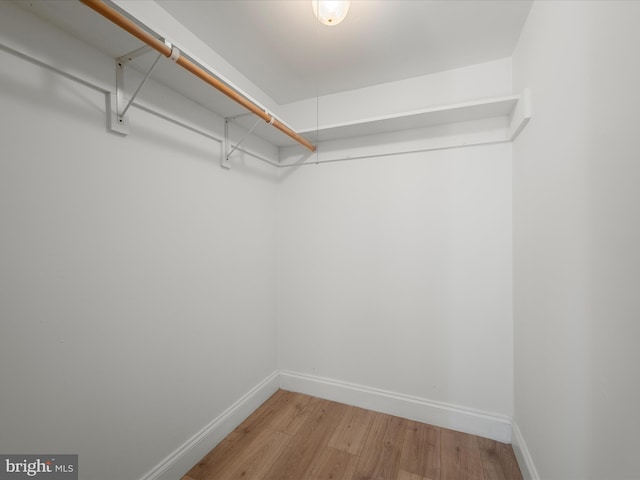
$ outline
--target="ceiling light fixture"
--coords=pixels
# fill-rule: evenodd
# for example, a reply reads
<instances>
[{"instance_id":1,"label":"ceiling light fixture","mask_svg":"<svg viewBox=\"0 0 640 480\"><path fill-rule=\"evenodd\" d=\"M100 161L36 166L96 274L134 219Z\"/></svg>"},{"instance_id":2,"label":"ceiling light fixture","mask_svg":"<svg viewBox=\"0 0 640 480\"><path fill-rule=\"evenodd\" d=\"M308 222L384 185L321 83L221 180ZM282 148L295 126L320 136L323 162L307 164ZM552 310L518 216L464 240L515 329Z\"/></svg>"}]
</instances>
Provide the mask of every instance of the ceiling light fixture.
<instances>
[{"instance_id":1,"label":"ceiling light fixture","mask_svg":"<svg viewBox=\"0 0 640 480\"><path fill-rule=\"evenodd\" d=\"M342 22L348 13L350 2L349 0L313 0L311 1L314 13L320 22L325 25L334 26Z\"/></svg>"}]
</instances>

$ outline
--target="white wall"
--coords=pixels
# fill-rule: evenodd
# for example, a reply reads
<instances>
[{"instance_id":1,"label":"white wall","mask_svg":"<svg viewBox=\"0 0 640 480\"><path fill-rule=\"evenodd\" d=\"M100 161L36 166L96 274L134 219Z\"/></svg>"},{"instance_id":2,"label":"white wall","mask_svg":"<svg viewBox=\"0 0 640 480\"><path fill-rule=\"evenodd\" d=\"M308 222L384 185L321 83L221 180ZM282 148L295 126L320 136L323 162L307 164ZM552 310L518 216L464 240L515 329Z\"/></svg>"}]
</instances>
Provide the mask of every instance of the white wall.
<instances>
[{"instance_id":1,"label":"white wall","mask_svg":"<svg viewBox=\"0 0 640 480\"><path fill-rule=\"evenodd\" d=\"M131 133L126 139L106 132L104 89L113 89L113 60L41 22L9 2L0 3L0 40L99 86L91 88L1 50L0 99L4 115L0 119L0 222L3 230L0 247L0 375L3 382L0 451L28 453L59 451L78 453L83 479L140 478L277 369L349 383L508 418L512 414L511 145L490 145L290 169L277 178L275 169L253 161L236 161L231 172L219 169L220 144L135 107L131 114ZM469 99L453 86L467 84L479 68L487 77L475 91L478 98L510 93L509 60L432 78L446 104ZM140 102L220 136L221 119L152 82L143 91ZM397 148L422 141L405 133L333 144L335 154L370 148ZM250 139L249 145L273 159L276 149Z\"/></svg>"},{"instance_id":2,"label":"white wall","mask_svg":"<svg viewBox=\"0 0 640 480\"><path fill-rule=\"evenodd\" d=\"M81 478L100 480L140 478L277 368L275 233L276 179L274 169L254 161L236 163L230 172L219 168L220 144L134 107L131 111L131 134L125 138L106 132L105 94L0 50L0 319L0 453L79 453ZM1 16L3 36L16 24L24 33L37 32L36 41L23 47L33 53L50 49L42 56L58 66L52 47L64 54L74 48L78 63L67 68L107 84L113 81L113 60L55 31L8 2L3 2ZM159 106L203 129L221 125L221 120L156 85L149 84L147 98L161 98ZM107 76L88 66L103 66Z\"/></svg>"},{"instance_id":3,"label":"white wall","mask_svg":"<svg viewBox=\"0 0 640 480\"><path fill-rule=\"evenodd\" d=\"M282 178L279 194L280 242L280 367L285 370L506 415L512 414L511 195L511 145L503 144L302 167Z\"/></svg>"},{"instance_id":4,"label":"white wall","mask_svg":"<svg viewBox=\"0 0 640 480\"><path fill-rule=\"evenodd\" d=\"M398 155L391 153L436 148L456 139L459 144L504 139L504 123L492 120L448 125L320 143L317 155L303 155L297 147L281 149L281 157L286 163L322 161L373 154L373 158L292 168L282 171L279 193L279 338L280 365L288 386L404 416L509 441L510 431L502 432L513 412L511 145L499 144ZM511 59L501 60L320 98L320 124L355 120L378 115L512 94ZM315 107L301 102L284 106L290 120L305 123L304 112L315 114ZM491 422L478 424L474 411L490 412ZM455 406L463 407L459 417L452 413Z\"/></svg>"},{"instance_id":5,"label":"white wall","mask_svg":"<svg viewBox=\"0 0 640 480\"><path fill-rule=\"evenodd\" d=\"M625 480L638 477L640 378L638 374L640 326L640 254L637 249L640 244L640 163L637 149L640 65L637 47L640 43L640 3L636 2L535 2L513 58L515 89L533 88L534 118L514 144L514 193L515 419L534 465L541 480Z\"/></svg>"}]
</instances>

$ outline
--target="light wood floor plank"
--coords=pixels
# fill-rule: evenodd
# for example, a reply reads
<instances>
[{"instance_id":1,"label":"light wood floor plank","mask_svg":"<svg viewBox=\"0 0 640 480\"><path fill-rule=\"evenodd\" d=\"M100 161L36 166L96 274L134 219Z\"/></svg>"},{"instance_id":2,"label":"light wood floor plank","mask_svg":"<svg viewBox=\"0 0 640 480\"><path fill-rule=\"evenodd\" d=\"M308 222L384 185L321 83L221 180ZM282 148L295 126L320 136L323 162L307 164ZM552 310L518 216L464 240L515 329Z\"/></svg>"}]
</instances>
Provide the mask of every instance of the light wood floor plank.
<instances>
[{"instance_id":1,"label":"light wood floor plank","mask_svg":"<svg viewBox=\"0 0 640 480\"><path fill-rule=\"evenodd\" d=\"M397 478L397 480L426 480L422 476L402 470L399 470Z\"/></svg>"},{"instance_id":2,"label":"light wood floor plank","mask_svg":"<svg viewBox=\"0 0 640 480\"><path fill-rule=\"evenodd\" d=\"M275 414L273 419L270 424L270 428L287 434L294 435L304 423L310 414L312 409L306 408L312 398L308 396L297 393L287 392L283 403L280 407L280 410Z\"/></svg>"},{"instance_id":3,"label":"light wood floor plank","mask_svg":"<svg viewBox=\"0 0 640 480\"><path fill-rule=\"evenodd\" d=\"M474 436L446 429L441 429L441 480L486 480L484 474L480 453L476 440Z\"/></svg>"},{"instance_id":4,"label":"light wood floor plank","mask_svg":"<svg viewBox=\"0 0 640 480\"><path fill-rule=\"evenodd\" d=\"M373 479L396 480L398 472L398 466L408 420L376 412L359 461L357 465L354 480L369 480Z\"/></svg>"},{"instance_id":5,"label":"light wood floor plank","mask_svg":"<svg viewBox=\"0 0 640 480\"><path fill-rule=\"evenodd\" d=\"M440 469L441 447L440 441L441 433L441 429L437 427L418 422L412 421L408 425L405 434L404 449L403 447L399 468L404 471L416 474L422 477L426 477L432 480L440 480Z\"/></svg>"},{"instance_id":6,"label":"light wood floor plank","mask_svg":"<svg viewBox=\"0 0 640 480\"><path fill-rule=\"evenodd\" d=\"M307 406L315 408L300 428L295 436L294 440L266 474L263 480L299 480L305 477L315 459L326 446L330 437L339 423L346 410L346 406L325 400L313 398Z\"/></svg>"},{"instance_id":7,"label":"light wood floor plank","mask_svg":"<svg viewBox=\"0 0 640 480\"><path fill-rule=\"evenodd\" d=\"M367 435L373 419L374 412L356 407L349 406L336 430L329 441L329 446L356 455L360 455Z\"/></svg>"},{"instance_id":8,"label":"light wood floor plank","mask_svg":"<svg viewBox=\"0 0 640 480\"><path fill-rule=\"evenodd\" d=\"M350 480L352 479L358 457L345 451L336 449L331 447L326 447L310 466L308 473L302 480Z\"/></svg>"},{"instance_id":9,"label":"light wood floor plank","mask_svg":"<svg viewBox=\"0 0 640 480\"><path fill-rule=\"evenodd\" d=\"M477 437L476 440L478 444L485 476L487 479L496 480L522 480L522 476L515 460L515 456L511 446L497 442L493 440Z\"/></svg>"},{"instance_id":10,"label":"light wood floor plank","mask_svg":"<svg viewBox=\"0 0 640 480\"><path fill-rule=\"evenodd\" d=\"M281 432L265 429L258 435L250 445L248 445L242 456L236 459L225 472L215 477L215 480L259 480L263 478L266 473L271 467L276 460L282 453L289 442L293 441L293 437Z\"/></svg>"}]
</instances>

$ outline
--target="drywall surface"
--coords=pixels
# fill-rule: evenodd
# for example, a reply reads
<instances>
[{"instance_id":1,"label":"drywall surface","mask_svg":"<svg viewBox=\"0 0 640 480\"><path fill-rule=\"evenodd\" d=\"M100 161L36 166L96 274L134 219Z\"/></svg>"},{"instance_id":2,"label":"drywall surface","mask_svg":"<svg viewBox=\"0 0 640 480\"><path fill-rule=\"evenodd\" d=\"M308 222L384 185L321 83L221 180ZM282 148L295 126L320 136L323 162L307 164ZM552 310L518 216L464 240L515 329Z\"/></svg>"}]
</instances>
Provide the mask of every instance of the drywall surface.
<instances>
[{"instance_id":1,"label":"drywall surface","mask_svg":"<svg viewBox=\"0 0 640 480\"><path fill-rule=\"evenodd\" d=\"M279 190L280 266L280 368L289 371L510 416L512 412L511 194L511 144L501 144L307 166L285 171Z\"/></svg>"},{"instance_id":2,"label":"drywall surface","mask_svg":"<svg viewBox=\"0 0 640 480\"><path fill-rule=\"evenodd\" d=\"M638 477L640 378L637 370L640 363L640 295L640 210L640 168L637 144L638 126L640 58L635 52L640 40L637 21L640 16L639 2L569 2L535 2L513 58L515 90L532 87L535 116L514 144L514 283L515 329L515 419L541 480L625 480Z\"/></svg>"},{"instance_id":3,"label":"drywall surface","mask_svg":"<svg viewBox=\"0 0 640 480\"><path fill-rule=\"evenodd\" d=\"M255 161L236 162L231 172L220 168L220 143L135 107L131 108L131 134L125 138L106 131L105 94L0 49L0 127L0 427L0 452L34 454L79 453L80 478L98 480L139 479L277 368L275 268L276 180L274 168ZM113 60L55 31L7 1L1 3L1 33L7 36L15 24L35 41L23 47L58 66L65 65L78 74L102 61L109 76L99 77L106 85L114 79ZM222 120L151 83L146 98L159 98L159 106L203 129L222 125ZM78 60L74 66L57 61L54 49L62 56L73 48ZM84 72L92 80L96 69Z\"/></svg>"}]
</instances>

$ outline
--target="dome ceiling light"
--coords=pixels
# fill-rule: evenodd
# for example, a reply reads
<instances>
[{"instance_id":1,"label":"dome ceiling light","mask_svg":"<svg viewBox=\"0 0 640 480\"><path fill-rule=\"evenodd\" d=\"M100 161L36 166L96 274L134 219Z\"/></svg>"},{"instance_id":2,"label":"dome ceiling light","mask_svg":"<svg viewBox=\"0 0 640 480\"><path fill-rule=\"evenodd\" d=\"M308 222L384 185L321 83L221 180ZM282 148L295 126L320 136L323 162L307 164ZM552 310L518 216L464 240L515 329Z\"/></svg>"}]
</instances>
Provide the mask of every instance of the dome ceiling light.
<instances>
[{"instance_id":1,"label":"dome ceiling light","mask_svg":"<svg viewBox=\"0 0 640 480\"><path fill-rule=\"evenodd\" d=\"M311 1L314 13L321 23L328 26L335 26L342 22L348 13L350 2L349 0L313 0Z\"/></svg>"}]
</instances>

